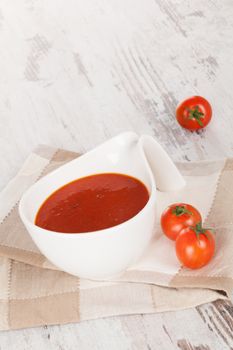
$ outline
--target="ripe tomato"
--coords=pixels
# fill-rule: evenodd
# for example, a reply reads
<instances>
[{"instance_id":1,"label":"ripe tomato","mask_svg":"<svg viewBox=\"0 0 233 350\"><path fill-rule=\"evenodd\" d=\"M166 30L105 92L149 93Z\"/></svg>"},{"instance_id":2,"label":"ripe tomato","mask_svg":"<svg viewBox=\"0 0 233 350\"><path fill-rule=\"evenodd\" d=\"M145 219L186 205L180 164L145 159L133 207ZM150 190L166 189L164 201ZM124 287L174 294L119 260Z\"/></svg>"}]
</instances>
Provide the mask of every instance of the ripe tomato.
<instances>
[{"instance_id":1,"label":"ripe tomato","mask_svg":"<svg viewBox=\"0 0 233 350\"><path fill-rule=\"evenodd\" d=\"M209 229L203 229L200 222L195 227L191 227L183 229L180 233L176 240L176 254L180 262L186 267L191 269L195 269L200 268L207 264L214 255L215 247L215 241L214 237L212 233Z\"/></svg>"},{"instance_id":2,"label":"ripe tomato","mask_svg":"<svg viewBox=\"0 0 233 350\"><path fill-rule=\"evenodd\" d=\"M175 241L177 237L181 230L189 226L194 226L202 220L201 216L198 210L192 206L188 204L182 203L176 203L172 205L165 209L166 210L162 213L161 220L161 226L164 233L168 238Z\"/></svg>"},{"instance_id":3,"label":"ripe tomato","mask_svg":"<svg viewBox=\"0 0 233 350\"><path fill-rule=\"evenodd\" d=\"M194 96L185 100L178 105L176 111L176 116L177 120L181 126L191 131L194 131L203 128L210 122L212 115L212 109L210 103L204 98L200 96Z\"/></svg>"}]
</instances>

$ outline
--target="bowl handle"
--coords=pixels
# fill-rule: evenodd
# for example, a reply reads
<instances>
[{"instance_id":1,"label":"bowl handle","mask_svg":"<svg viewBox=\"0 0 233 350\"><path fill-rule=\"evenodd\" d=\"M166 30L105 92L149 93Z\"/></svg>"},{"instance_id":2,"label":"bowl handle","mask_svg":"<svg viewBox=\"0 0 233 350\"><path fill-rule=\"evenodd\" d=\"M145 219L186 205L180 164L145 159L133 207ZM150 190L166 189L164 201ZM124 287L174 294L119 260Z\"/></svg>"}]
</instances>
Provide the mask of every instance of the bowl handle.
<instances>
[{"instance_id":1,"label":"bowl handle","mask_svg":"<svg viewBox=\"0 0 233 350\"><path fill-rule=\"evenodd\" d=\"M179 190L185 186L185 181L183 177L172 160L161 146L153 137L146 135L142 135L139 140L139 144L141 147L147 160L153 174L156 184L157 189L164 192L169 191L175 191Z\"/></svg>"}]
</instances>

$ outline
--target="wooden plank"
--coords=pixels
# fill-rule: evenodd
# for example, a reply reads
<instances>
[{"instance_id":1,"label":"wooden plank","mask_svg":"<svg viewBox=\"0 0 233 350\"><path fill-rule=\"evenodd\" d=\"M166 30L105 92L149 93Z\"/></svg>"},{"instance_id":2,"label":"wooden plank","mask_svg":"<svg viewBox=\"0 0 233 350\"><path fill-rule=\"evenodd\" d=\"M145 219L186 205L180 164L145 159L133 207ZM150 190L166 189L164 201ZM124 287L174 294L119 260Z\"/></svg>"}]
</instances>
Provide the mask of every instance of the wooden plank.
<instances>
[{"instance_id":1,"label":"wooden plank","mask_svg":"<svg viewBox=\"0 0 233 350\"><path fill-rule=\"evenodd\" d=\"M71 324L60 326L55 326L45 327L0 333L0 345L2 349L14 349L16 344L20 346L16 348L29 349L72 349L74 345L80 349L99 349L103 350L112 349L158 349L206 350L231 349L233 344L232 335L233 312L232 305L228 302L218 301L211 304L207 304L194 309L150 315L139 315L116 317L83 322L79 324Z\"/></svg>"}]
</instances>

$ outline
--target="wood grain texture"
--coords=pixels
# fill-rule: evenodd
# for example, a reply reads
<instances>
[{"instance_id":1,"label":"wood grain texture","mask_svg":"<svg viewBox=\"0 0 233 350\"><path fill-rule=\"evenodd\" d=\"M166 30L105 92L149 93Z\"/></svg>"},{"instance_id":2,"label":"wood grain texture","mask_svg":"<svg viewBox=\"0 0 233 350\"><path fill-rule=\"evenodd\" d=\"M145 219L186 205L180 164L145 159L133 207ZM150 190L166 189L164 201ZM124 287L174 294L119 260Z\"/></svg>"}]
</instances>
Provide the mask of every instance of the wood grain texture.
<instances>
[{"instance_id":1,"label":"wood grain texture","mask_svg":"<svg viewBox=\"0 0 233 350\"><path fill-rule=\"evenodd\" d=\"M233 31L233 4L231 0L146 0L84 0L22 0L0 0L0 165L1 169L0 190L13 177L25 158L37 144L42 143L83 152L121 131L133 130L139 133L147 133L157 138L175 160L191 160L217 158L233 155L232 81ZM108 349L187 349L192 350L233 349L233 308L228 302L217 302L193 309L172 313L118 317L62 326L47 327L0 333L0 349ZM179 127L174 119L174 112L178 101L192 94L204 95L213 105L214 117L210 126L204 131L190 134Z\"/></svg>"}]
</instances>

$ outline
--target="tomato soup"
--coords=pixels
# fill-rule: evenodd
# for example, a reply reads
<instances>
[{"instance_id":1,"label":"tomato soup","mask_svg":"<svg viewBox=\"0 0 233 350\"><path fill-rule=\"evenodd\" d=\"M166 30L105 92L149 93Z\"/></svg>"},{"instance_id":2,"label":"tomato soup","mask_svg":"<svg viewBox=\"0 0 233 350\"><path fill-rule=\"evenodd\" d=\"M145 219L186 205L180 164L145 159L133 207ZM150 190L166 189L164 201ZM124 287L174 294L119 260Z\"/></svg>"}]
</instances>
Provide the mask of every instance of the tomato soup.
<instances>
[{"instance_id":1,"label":"tomato soup","mask_svg":"<svg viewBox=\"0 0 233 350\"><path fill-rule=\"evenodd\" d=\"M47 198L40 208L36 216L35 223L38 226L48 230L64 233L82 233L100 230L115 226L128 220L140 212L149 200L149 194L147 188L142 182L135 178L127 175L115 173L103 173L84 177L71 182L58 189Z\"/></svg>"}]
</instances>

